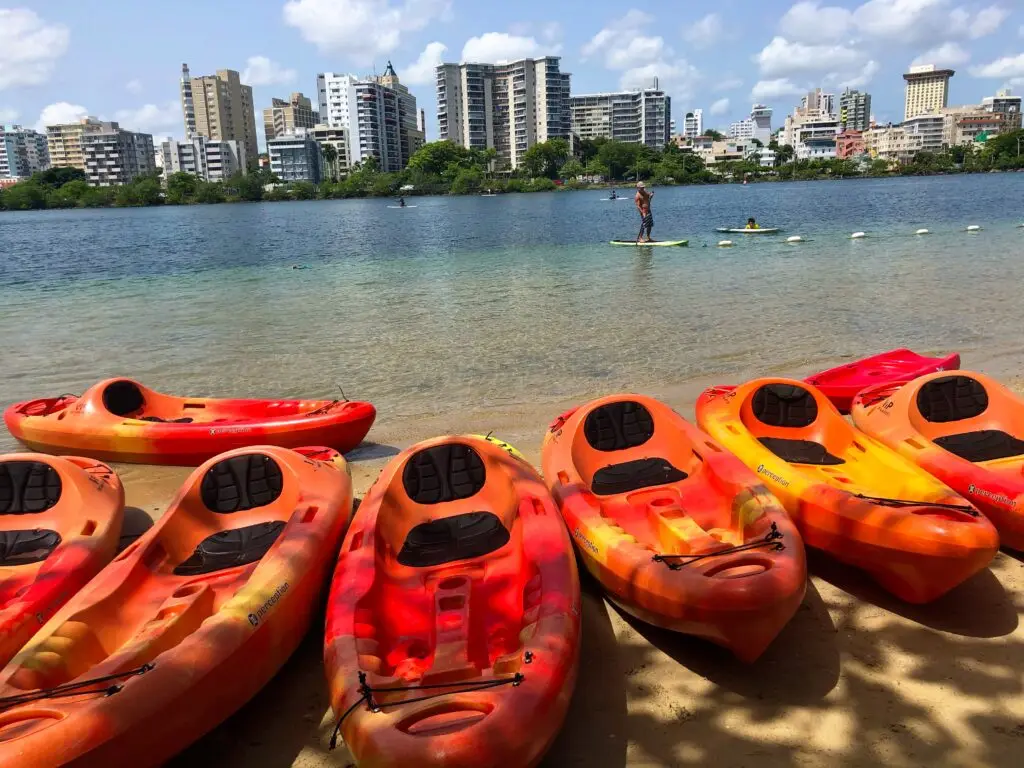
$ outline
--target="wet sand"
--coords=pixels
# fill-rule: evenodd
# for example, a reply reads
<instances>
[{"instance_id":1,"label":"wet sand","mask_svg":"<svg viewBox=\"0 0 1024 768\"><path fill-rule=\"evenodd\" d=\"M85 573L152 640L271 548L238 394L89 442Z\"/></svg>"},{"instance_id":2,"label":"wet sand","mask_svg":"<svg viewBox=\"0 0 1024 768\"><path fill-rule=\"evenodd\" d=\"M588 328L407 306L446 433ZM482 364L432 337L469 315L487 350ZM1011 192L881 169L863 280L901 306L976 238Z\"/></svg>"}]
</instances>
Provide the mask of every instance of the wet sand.
<instances>
[{"instance_id":1,"label":"wet sand","mask_svg":"<svg viewBox=\"0 0 1024 768\"><path fill-rule=\"evenodd\" d=\"M1024 556L1000 553L991 567L930 606L916 607L899 603L859 572L812 552L809 559L812 574L804 603L790 624L756 664L744 665L709 643L647 626L623 615L602 597L597 583L584 574L583 642L580 675L565 726L542 766L713 766L717 768L785 766L1019 766L1024 737ZM269 685L243 709L179 756L172 766L336 768L354 765L345 747L327 750L333 725L321 663L322 615L299 650ZM429 416L392 423L384 416L371 433L373 440L350 455L357 497L362 495L391 456L418 440L435 434L495 431L539 466L542 430L561 411L600 393L588 393L571 402ZM130 510L126 543L160 513L190 469L118 466L125 482ZM692 419L695 396L712 381L694 381L654 393ZM1024 380L1009 375L1019 356L973 364L1024 391Z\"/></svg>"}]
</instances>

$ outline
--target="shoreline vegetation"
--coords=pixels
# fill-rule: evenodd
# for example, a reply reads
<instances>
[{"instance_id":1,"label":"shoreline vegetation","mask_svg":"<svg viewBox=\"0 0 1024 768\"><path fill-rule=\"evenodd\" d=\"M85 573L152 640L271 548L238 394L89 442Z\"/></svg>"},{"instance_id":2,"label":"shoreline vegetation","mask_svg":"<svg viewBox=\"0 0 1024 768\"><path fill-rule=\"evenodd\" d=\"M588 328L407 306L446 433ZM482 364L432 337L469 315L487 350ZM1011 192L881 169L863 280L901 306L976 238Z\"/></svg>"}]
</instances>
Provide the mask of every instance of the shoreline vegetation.
<instances>
[{"instance_id":1,"label":"shoreline vegetation","mask_svg":"<svg viewBox=\"0 0 1024 768\"><path fill-rule=\"evenodd\" d=\"M597 190L628 186L640 179L657 186L936 175L1024 170L1024 156L1020 153L1024 130L989 139L985 144L952 147L939 153L919 152L909 164L895 165L883 159L797 160L791 147L768 144L775 153L775 166L762 167L757 151L740 161L726 161L707 166L699 156L669 143L663 150L608 140L583 140L576 156L571 155L567 141L558 138L531 146L516 171L493 171L497 156L494 150L469 150L445 140L426 144L413 155L406 169L396 173L381 173L375 156L356 166L341 179L334 171L335 159L325 152L326 179L318 185L304 181L283 183L267 169L255 169L246 174L238 173L222 182L208 182L182 171L163 179L160 174L145 175L118 187L89 187L82 170L55 167L0 191L0 210L24 210L156 206L292 200L412 197L427 195L462 195L569 190Z\"/></svg>"}]
</instances>

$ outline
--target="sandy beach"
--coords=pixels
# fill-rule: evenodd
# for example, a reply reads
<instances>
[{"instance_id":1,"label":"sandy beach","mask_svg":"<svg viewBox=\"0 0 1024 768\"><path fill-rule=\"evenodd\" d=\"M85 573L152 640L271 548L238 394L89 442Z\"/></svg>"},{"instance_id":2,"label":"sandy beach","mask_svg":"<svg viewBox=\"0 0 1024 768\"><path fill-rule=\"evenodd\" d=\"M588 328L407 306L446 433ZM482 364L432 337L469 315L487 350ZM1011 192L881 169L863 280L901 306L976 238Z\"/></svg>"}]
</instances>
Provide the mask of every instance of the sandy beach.
<instances>
[{"instance_id":1,"label":"sandy beach","mask_svg":"<svg viewBox=\"0 0 1024 768\"><path fill-rule=\"evenodd\" d=\"M565 725L543 766L707 766L765 768L769 766L1018 766L1024 738L1024 557L1002 552L988 569L935 603L921 607L901 604L856 570L811 552L811 580L801 610L760 660L747 667L710 643L649 627L626 617L603 598L596 582L584 575L583 649L580 675ZM172 765L338 768L355 764L344 747L327 750L333 724L321 662L322 616L294 657L253 701L177 758ZM537 466L540 462L540 439L547 422L577 401L389 421L384 414L365 444L350 455L357 496L361 496L390 457L407 445L433 434L492 431L516 445ZM120 465L130 507L126 542L160 514L189 469ZM712 381L694 381L655 393L691 419L696 395ZM1014 361L1004 356L983 366L1024 392L1024 380L1008 375Z\"/></svg>"}]
</instances>

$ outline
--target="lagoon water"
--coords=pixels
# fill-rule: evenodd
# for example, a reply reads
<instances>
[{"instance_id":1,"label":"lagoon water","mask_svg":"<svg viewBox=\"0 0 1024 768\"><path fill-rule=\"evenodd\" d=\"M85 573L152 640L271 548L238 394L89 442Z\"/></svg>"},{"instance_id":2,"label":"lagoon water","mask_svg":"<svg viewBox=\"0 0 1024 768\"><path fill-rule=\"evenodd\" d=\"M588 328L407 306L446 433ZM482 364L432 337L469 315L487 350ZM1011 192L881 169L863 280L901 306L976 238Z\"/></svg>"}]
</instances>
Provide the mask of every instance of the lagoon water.
<instances>
[{"instance_id":1,"label":"lagoon water","mask_svg":"<svg viewBox=\"0 0 1024 768\"><path fill-rule=\"evenodd\" d=\"M990 175L656 189L655 238L690 238L689 249L610 248L609 238L634 238L640 222L631 202L603 202L599 191L501 196L415 199L416 209L391 209L386 199L0 214L0 336L6 344L0 371L0 402L81 390L106 375L129 375L170 393L217 396L333 396L341 386L349 397L372 400L384 420L557 401L624 389L651 391L696 378L731 380L761 372L785 373L906 344L922 352L960 349L968 366L973 360L1019 362L1024 349L1024 174ZM718 249L716 226L741 226L748 216L784 229L783 236L733 237L735 248ZM807 241L791 246L784 237L796 233ZM855 230L869 233L863 241L848 238ZM15 447L5 434L0 449Z\"/></svg>"}]
</instances>

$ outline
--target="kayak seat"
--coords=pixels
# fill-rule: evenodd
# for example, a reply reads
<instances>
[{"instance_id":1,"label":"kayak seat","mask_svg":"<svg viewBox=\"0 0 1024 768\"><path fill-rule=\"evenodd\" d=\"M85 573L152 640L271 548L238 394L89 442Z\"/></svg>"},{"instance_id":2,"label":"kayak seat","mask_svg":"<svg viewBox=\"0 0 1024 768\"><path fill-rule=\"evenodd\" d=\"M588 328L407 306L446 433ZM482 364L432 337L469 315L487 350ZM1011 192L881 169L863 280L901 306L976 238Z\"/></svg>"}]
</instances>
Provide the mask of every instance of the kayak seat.
<instances>
[{"instance_id":1,"label":"kayak seat","mask_svg":"<svg viewBox=\"0 0 1024 768\"><path fill-rule=\"evenodd\" d=\"M640 403L633 401L618 401L596 408L588 414L584 426L584 434L590 446L596 450L606 452L622 450L642 445L654 436L654 422L651 413Z\"/></svg>"},{"instance_id":2,"label":"kayak seat","mask_svg":"<svg viewBox=\"0 0 1024 768\"><path fill-rule=\"evenodd\" d=\"M944 449L962 458L972 462L979 462L1024 455L1024 441L1000 430L982 430L938 437L933 441Z\"/></svg>"},{"instance_id":3,"label":"kayak seat","mask_svg":"<svg viewBox=\"0 0 1024 768\"><path fill-rule=\"evenodd\" d=\"M30 529L26 530L0 530L0 567L17 566L35 563L45 560L62 541L60 534L56 531L45 529Z\"/></svg>"},{"instance_id":4,"label":"kayak seat","mask_svg":"<svg viewBox=\"0 0 1024 768\"><path fill-rule=\"evenodd\" d=\"M606 496L624 493L648 487L663 485L687 479L687 473L677 468L664 458L643 458L605 467L596 472L591 481L591 490L595 495Z\"/></svg>"},{"instance_id":5,"label":"kayak seat","mask_svg":"<svg viewBox=\"0 0 1024 768\"><path fill-rule=\"evenodd\" d=\"M830 453L824 445L810 440L780 438L775 437L759 437L759 441L777 456L790 463L816 465L837 465L844 464L845 460Z\"/></svg>"},{"instance_id":6,"label":"kayak seat","mask_svg":"<svg viewBox=\"0 0 1024 768\"><path fill-rule=\"evenodd\" d=\"M0 463L0 514L34 514L48 510L59 502L62 491L62 483L58 472L47 463L35 461L11 461Z\"/></svg>"},{"instance_id":7,"label":"kayak seat","mask_svg":"<svg viewBox=\"0 0 1024 768\"><path fill-rule=\"evenodd\" d=\"M418 524L410 530L397 557L399 564L411 567L424 568L478 557L498 550L510 541L510 534L497 516L487 510L465 513Z\"/></svg>"},{"instance_id":8,"label":"kayak seat","mask_svg":"<svg viewBox=\"0 0 1024 768\"><path fill-rule=\"evenodd\" d=\"M468 498L479 492L485 486L486 472L482 459L469 445L451 443L437 446L419 451L409 459L403 472L403 486L410 499L418 504L433 505Z\"/></svg>"},{"instance_id":9,"label":"kayak seat","mask_svg":"<svg viewBox=\"0 0 1024 768\"><path fill-rule=\"evenodd\" d=\"M751 405L754 416L760 421L768 426L795 428L808 427L818 418L818 408L814 396L804 388L787 384L766 384L759 388L752 399Z\"/></svg>"},{"instance_id":10,"label":"kayak seat","mask_svg":"<svg viewBox=\"0 0 1024 768\"><path fill-rule=\"evenodd\" d=\"M120 380L110 383L104 390L102 396L103 405L111 413L117 416L126 417L141 410L145 404L145 399L139 386L134 382L127 380Z\"/></svg>"},{"instance_id":11,"label":"kayak seat","mask_svg":"<svg viewBox=\"0 0 1024 768\"><path fill-rule=\"evenodd\" d=\"M213 512L225 514L261 507L271 503L280 496L283 485L283 477L280 467L271 457L264 454L254 453L231 457L211 466L201 481L200 491L203 504Z\"/></svg>"},{"instance_id":12,"label":"kayak seat","mask_svg":"<svg viewBox=\"0 0 1024 768\"><path fill-rule=\"evenodd\" d=\"M195 549L192 555L174 568L174 574L182 576L196 576L251 563L260 560L269 550L286 526L285 521L272 521L229 530L220 531L205 538Z\"/></svg>"},{"instance_id":13,"label":"kayak seat","mask_svg":"<svg viewBox=\"0 0 1024 768\"><path fill-rule=\"evenodd\" d=\"M988 396L982 384L974 378L961 375L955 375L933 379L920 387L916 397L916 405L922 417L931 423L942 423L969 419L981 415L987 408L989 403Z\"/></svg>"}]
</instances>

